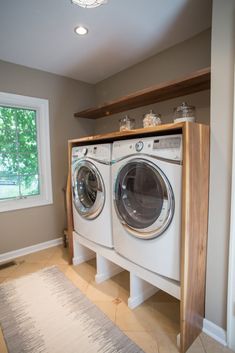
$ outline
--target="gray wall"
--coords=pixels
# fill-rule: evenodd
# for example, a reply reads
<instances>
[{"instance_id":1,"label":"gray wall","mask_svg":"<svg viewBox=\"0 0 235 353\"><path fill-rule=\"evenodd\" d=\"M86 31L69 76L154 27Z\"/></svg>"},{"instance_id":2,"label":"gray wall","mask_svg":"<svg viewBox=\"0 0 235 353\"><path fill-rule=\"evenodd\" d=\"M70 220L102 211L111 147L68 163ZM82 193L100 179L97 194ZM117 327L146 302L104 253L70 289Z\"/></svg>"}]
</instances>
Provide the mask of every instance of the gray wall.
<instances>
[{"instance_id":1,"label":"gray wall","mask_svg":"<svg viewBox=\"0 0 235 353\"><path fill-rule=\"evenodd\" d=\"M210 66L210 53L211 31L207 30L190 39L162 52L157 55L146 60L141 63L119 73L101 82L96 85L96 95L97 105L107 101L112 100L133 92L165 81L179 78L193 71ZM185 100L189 104L196 106L197 122L209 123L210 117L210 92L206 91L195 94L182 97L128 111L124 113L102 118L95 121L95 132L98 133L116 131L119 129L118 121L123 115L127 114L136 120L136 127L142 127L142 122L143 114L149 111L150 108L162 114L162 121L166 123L173 121L173 109Z\"/></svg>"},{"instance_id":2,"label":"gray wall","mask_svg":"<svg viewBox=\"0 0 235 353\"><path fill-rule=\"evenodd\" d=\"M235 34L235 0L229 0L224 1L218 0L214 0L213 5L212 40L212 75L211 98L211 118L210 185L209 231L207 271L206 306L206 317L220 326L226 328L227 277L228 269L228 252L229 238L231 185L232 136L233 114L234 57L235 49L234 32Z\"/></svg>"},{"instance_id":3,"label":"gray wall","mask_svg":"<svg viewBox=\"0 0 235 353\"><path fill-rule=\"evenodd\" d=\"M126 94L166 81L176 79L192 72L192 71L210 66L210 49L211 31L207 30L188 40L174 46L136 65L100 82L96 86L96 91L97 103L108 101L125 95Z\"/></svg>"},{"instance_id":4,"label":"gray wall","mask_svg":"<svg viewBox=\"0 0 235 353\"><path fill-rule=\"evenodd\" d=\"M61 236L65 225L64 196L62 189L65 185L66 181L67 167L67 139L93 134L93 121L85 119L74 119L73 113L93 104L94 98L94 87L88 84L47 73L0 61L0 91L25 95L48 99L49 103L50 127L50 138L51 152L52 172L53 204L48 206L44 206L0 213L0 253L3 253L35 244L53 239Z\"/></svg>"}]
</instances>

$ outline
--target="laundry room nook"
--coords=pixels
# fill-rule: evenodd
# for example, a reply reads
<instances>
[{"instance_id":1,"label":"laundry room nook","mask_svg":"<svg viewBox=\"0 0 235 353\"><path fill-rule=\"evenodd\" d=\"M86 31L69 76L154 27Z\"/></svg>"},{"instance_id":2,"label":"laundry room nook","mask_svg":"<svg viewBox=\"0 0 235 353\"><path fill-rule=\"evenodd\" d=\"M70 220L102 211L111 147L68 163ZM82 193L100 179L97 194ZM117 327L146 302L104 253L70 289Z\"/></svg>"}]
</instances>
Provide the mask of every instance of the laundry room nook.
<instances>
[{"instance_id":1,"label":"laundry room nook","mask_svg":"<svg viewBox=\"0 0 235 353\"><path fill-rule=\"evenodd\" d=\"M235 75L235 16L235 0L47 0L0 1L0 272L0 353L235 353Z\"/></svg>"},{"instance_id":2,"label":"laundry room nook","mask_svg":"<svg viewBox=\"0 0 235 353\"><path fill-rule=\"evenodd\" d=\"M181 352L186 352L202 330L205 304L205 289L209 188L209 125L189 121L185 118L173 123L96 135L79 139L70 140L68 144L69 162L72 166L68 176L67 193L68 231L69 238L70 260L75 266L96 257L95 281L99 284L125 270L129 272L129 287L128 308L134 309L161 289L180 301L180 331L177 339ZM115 112L134 108L184 95L207 90L210 86L210 69L204 69L177 80L164 83L143 91L139 91L128 96L94 109L75 113L76 117L98 118L107 115L111 118Z\"/></svg>"}]
</instances>

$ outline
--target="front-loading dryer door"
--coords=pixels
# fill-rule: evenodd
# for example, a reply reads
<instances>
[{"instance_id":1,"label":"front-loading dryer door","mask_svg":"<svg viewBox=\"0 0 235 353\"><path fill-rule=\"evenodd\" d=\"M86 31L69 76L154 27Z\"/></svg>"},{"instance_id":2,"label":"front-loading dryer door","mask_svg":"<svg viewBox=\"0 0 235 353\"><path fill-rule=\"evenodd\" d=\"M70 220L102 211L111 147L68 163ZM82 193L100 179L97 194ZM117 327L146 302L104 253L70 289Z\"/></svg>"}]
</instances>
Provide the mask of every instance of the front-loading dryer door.
<instances>
[{"instance_id":1,"label":"front-loading dryer door","mask_svg":"<svg viewBox=\"0 0 235 353\"><path fill-rule=\"evenodd\" d=\"M130 160L120 168L116 178L114 194L114 203L117 214L120 220L129 233L139 238L146 239L151 239L161 235L167 228L171 222L174 212L174 195L170 184L164 173L153 162L140 158Z\"/></svg>"},{"instance_id":2,"label":"front-loading dryer door","mask_svg":"<svg viewBox=\"0 0 235 353\"><path fill-rule=\"evenodd\" d=\"M92 162L85 160L77 162L73 169L73 202L75 207L77 211L83 218L88 219L93 219L97 217L101 212L103 208L105 201L105 189L103 180L98 170Z\"/></svg>"}]
</instances>

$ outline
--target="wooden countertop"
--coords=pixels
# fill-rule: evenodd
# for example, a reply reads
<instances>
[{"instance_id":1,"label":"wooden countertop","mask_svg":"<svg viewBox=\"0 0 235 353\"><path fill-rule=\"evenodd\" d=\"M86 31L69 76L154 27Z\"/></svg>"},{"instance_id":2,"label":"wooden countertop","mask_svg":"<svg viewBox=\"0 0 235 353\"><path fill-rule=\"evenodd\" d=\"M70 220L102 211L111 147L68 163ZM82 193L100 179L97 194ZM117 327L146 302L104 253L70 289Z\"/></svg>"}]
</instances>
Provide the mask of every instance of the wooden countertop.
<instances>
[{"instance_id":1,"label":"wooden countertop","mask_svg":"<svg viewBox=\"0 0 235 353\"><path fill-rule=\"evenodd\" d=\"M186 122L180 122L182 123L177 123L163 124L155 127L147 128L142 128L126 131L122 131L112 132L104 134L100 134L92 136L88 136L76 139L72 139L67 142L73 145L82 145L86 143L89 144L101 142L111 142L117 140L132 138L136 137L153 136L156 134L159 134L168 132L171 134L182 130L186 124L191 124L202 125L202 124Z\"/></svg>"}]
</instances>

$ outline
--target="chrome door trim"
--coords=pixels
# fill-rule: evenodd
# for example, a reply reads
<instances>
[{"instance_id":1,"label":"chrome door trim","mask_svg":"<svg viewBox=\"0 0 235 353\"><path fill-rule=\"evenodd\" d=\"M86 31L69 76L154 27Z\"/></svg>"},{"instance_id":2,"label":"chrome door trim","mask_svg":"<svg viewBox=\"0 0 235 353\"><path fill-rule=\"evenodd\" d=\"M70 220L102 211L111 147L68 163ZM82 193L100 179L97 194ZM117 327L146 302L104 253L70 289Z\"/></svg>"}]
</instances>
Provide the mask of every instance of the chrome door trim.
<instances>
[{"instance_id":1,"label":"chrome door trim","mask_svg":"<svg viewBox=\"0 0 235 353\"><path fill-rule=\"evenodd\" d=\"M175 206L175 202L173 190L168 179L159 167L150 161L142 158L135 158L128 161L121 166L118 171L115 179L113 193L113 201L115 210L118 217L120 221L128 233L138 238L147 240L155 238L163 234L170 224L172 220L174 214ZM116 196L115 198L116 193L117 183L120 172L127 164L134 163L143 162L156 170L157 172L163 180L167 190L168 200L168 207L166 219L162 225L159 229L151 229L155 222L150 227L139 229L134 228L127 224L120 214L116 204Z\"/></svg>"},{"instance_id":2,"label":"chrome door trim","mask_svg":"<svg viewBox=\"0 0 235 353\"><path fill-rule=\"evenodd\" d=\"M104 184L103 179L99 171L93 163L87 160L80 160L73 166L72 181L73 202L74 206L79 214L84 218L89 220L93 220L98 217L101 212L102 212L105 202L105 188ZM76 191L77 185L77 176L78 172L81 167L86 167L92 171L96 176L101 187L100 193L99 194L96 198L94 205L90 208L86 208L82 203Z\"/></svg>"},{"instance_id":3,"label":"chrome door trim","mask_svg":"<svg viewBox=\"0 0 235 353\"><path fill-rule=\"evenodd\" d=\"M183 164L181 160L176 160L162 157L150 154L142 153L133 153L135 154L127 155L125 156L112 161L112 162L110 163L115 164L126 159L134 157L135 158L136 156L141 157L151 158L165 162L173 164L181 165Z\"/></svg>"},{"instance_id":4,"label":"chrome door trim","mask_svg":"<svg viewBox=\"0 0 235 353\"><path fill-rule=\"evenodd\" d=\"M85 157L87 158L81 157L82 158L77 158L72 162L72 166L73 165L81 161L90 161L88 160L99 163L100 164L109 166L111 165L111 161L105 161L101 160L91 157Z\"/></svg>"},{"instance_id":5,"label":"chrome door trim","mask_svg":"<svg viewBox=\"0 0 235 353\"><path fill-rule=\"evenodd\" d=\"M111 165L111 161L105 161L91 157L87 157L87 160L90 160L98 163L103 165L107 165L110 166Z\"/></svg>"}]
</instances>

